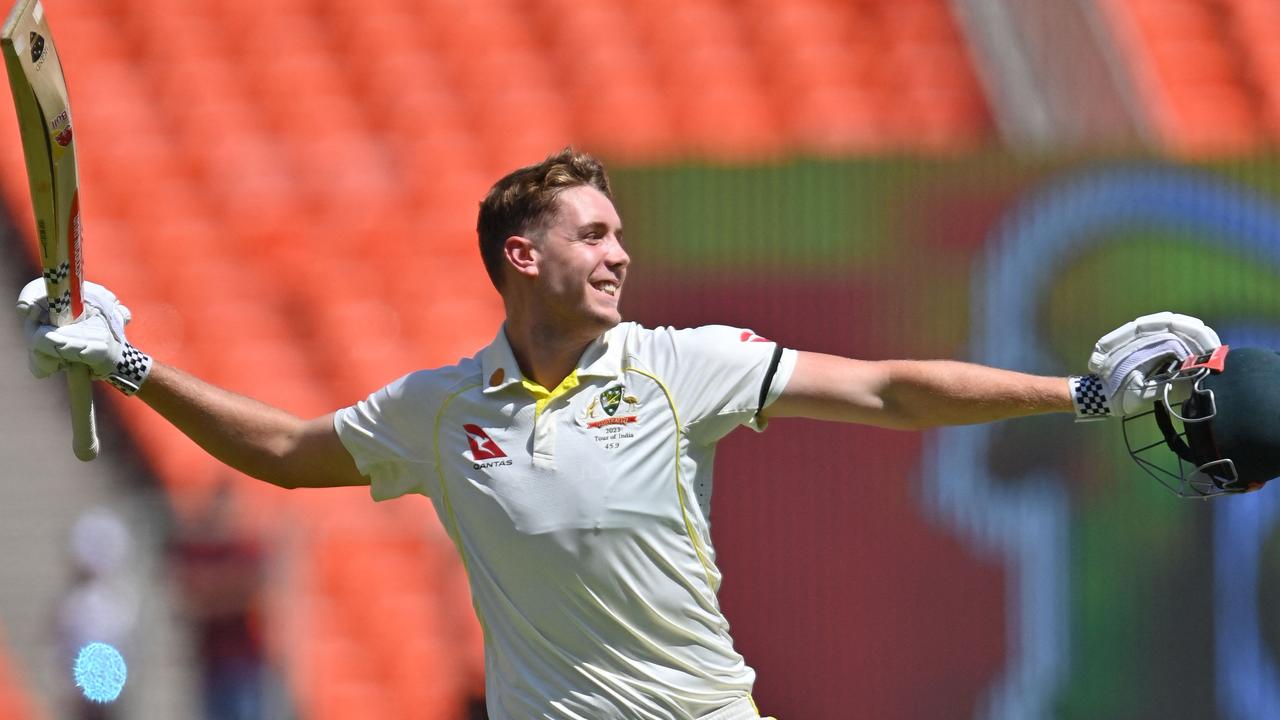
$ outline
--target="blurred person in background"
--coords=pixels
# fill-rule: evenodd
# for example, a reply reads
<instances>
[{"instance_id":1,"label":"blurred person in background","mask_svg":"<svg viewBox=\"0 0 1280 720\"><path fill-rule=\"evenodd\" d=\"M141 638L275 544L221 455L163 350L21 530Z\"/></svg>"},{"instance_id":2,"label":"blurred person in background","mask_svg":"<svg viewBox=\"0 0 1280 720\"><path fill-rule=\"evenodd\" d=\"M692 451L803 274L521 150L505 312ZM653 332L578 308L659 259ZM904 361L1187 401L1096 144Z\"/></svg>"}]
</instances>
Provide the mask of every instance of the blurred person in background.
<instances>
[{"instance_id":1,"label":"blurred person in background","mask_svg":"<svg viewBox=\"0 0 1280 720\"><path fill-rule=\"evenodd\" d=\"M751 720L760 716L750 695L756 675L735 648L717 597L721 579L710 534L711 471L717 442L740 424L762 431L771 419L799 417L911 430L1058 412L1099 419L1132 402L1145 372L1166 357L1203 352L1219 345L1215 334L1196 319L1164 313L1122 327L1098 358L1099 376L1042 377L955 361L864 361L785 348L743 328L648 329L623 320L618 306L631 266L605 168L592 156L568 149L499 179L481 203L477 226L482 260L505 305L506 319L491 344L456 365L410 373L348 408L308 420L203 382L132 347L123 333L130 314L106 288L90 287L90 316L63 328L50 327L41 312L43 284L35 281L22 292L18 308L27 318L31 367L39 378L78 362L125 393L137 396L216 458L239 471L285 488L368 486L375 501L416 493L429 497L462 556L485 637L487 708L493 720L540 718ZM1124 363L1154 340L1169 351Z\"/></svg>"},{"instance_id":2,"label":"blurred person in background","mask_svg":"<svg viewBox=\"0 0 1280 720\"><path fill-rule=\"evenodd\" d=\"M200 677L202 704L205 720L255 720L269 716L263 711L269 707L270 679L262 640L260 596L263 584L263 553L259 542L234 530L229 521L232 490L225 482L218 489L202 516L178 526L169 546L170 561L180 590L182 612L193 632Z\"/></svg>"},{"instance_id":3,"label":"blurred person in background","mask_svg":"<svg viewBox=\"0 0 1280 720\"><path fill-rule=\"evenodd\" d=\"M71 531L69 547L72 572L71 583L57 603L55 624L60 668L72 668L81 649L93 642L105 643L117 648L126 658L131 656L138 617L140 597L129 566L133 558L133 537L126 524L115 510L99 506L84 512L76 521ZM105 720L122 716L125 711L120 704L95 702L88 699L76 687L68 687L67 694L76 717L85 720ZM69 671L59 677L72 678Z\"/></svg>"}]
</instances>

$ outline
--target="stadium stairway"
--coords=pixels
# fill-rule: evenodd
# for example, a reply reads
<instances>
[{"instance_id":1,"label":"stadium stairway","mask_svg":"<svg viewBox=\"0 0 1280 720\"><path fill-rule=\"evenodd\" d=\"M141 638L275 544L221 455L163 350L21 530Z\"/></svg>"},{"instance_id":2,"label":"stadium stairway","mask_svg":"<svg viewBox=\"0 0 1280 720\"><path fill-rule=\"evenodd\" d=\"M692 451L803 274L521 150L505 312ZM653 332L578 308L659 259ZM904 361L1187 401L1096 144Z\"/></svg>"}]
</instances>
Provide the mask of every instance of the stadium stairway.
<instances>
[{"instance_id":1,"label":"stadium stairway","mask_svg":"<svg viewBox=\"0 0 1280 720\"><path fill-rule=\"evenodd\" d=\"M131 457L105 413L98 413L103 452L93 463L81 463L71 455L65 389L55 380L37 382L27 373L21 325L11 311L0 313L4 352L0 354L0 463L4 468L0 489L0 606L0 664L8 681L0 683L0 717L9 719L73 717L74 689L69 659L59 650L57 608L72 579L70 540L72 528L85 510L101 506L118 512L132 532L132 559L124 575L139 599L132 649L124 649L130 677L119 702L126 717L195 718L186 633L177 625L161 566L167 511L163 497L137 481L140 471L121 458ZM10 230L0 236L6 257L20 259L0 264L0 296L15 299L22 282L33 273Z\"/></svg>"}]
</instances>

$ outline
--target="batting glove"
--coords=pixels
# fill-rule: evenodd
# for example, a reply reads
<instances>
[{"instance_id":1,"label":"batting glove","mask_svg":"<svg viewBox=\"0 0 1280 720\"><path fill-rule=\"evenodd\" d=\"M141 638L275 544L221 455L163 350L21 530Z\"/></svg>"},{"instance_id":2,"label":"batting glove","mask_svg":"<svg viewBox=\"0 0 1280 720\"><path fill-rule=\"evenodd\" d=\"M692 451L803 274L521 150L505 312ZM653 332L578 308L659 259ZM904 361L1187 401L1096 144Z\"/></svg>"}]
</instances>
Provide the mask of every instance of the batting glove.
<instances>
[{"instance_id":1,"label":"batting glove","mask_svg":"<svg viewBox=\"0 0 1280 720\"><path fill-rule=\"evenodd\" d=\"M24 319L27 338L29 367L34 377L44 378L66 368L71 362L87 365L93 378L106 381L127 395L135 394L148 377L153 359L127 342L125 327L131 319L131 313L108 288L86 281L83 286L84 314L76 322L60 327L51 326L44 281L41 277L27 284L20 293L16 309Z\"/></svg>"},{"instance_id":2,"label":"batting glove","mask_svg":"<svg viewBox=\"0 0 1280 720\"><path fill-rule=\"evenodd\" d=\"M1072 377L1072 388L1078 419L1088 419L1110 415L1126 415L1147 410L1157 398L1160 388L1158 384L1149 382L1152 377L1169 368L1171 364L1187 357L1210 352L1221 345L1218 335L1198 318L1169 312L1161 312L1140 317L1103 336L1097 343L1087 365L1093 376Z\"/></svg>"}]
</instances>

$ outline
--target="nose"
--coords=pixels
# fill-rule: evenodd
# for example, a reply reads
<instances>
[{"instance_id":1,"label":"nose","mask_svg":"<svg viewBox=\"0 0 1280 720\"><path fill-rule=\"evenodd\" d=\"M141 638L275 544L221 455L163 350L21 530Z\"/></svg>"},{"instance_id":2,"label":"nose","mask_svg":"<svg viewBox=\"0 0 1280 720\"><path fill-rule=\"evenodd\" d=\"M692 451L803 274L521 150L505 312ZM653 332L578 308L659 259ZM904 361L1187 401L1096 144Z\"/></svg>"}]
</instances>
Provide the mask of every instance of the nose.
<instances>
[{"instance_id":1,"label":"nose","mask_svg":"<svg viewBox=\"0 0 1280 720\"><path fill-rule=\"evenodd\" d=\"M619 240L615 237L609 245L605 259L605 263L609 268L617 270L625 269L629 264L630 260L629 256Z\"/></svg>"}]
</instances>

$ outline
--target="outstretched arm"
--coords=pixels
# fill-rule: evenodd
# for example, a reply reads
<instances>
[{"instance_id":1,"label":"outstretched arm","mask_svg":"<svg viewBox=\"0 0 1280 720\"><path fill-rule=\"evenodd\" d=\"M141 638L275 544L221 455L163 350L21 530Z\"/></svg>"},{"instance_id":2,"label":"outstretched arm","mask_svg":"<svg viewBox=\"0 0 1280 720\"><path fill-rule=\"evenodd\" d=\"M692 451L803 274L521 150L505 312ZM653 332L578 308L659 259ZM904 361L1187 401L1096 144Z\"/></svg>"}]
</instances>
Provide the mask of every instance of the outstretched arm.
<instances>
[{"instance_id":1,"label":"outstretched arm","mask_svg":"<svg viewBox=\"0 0 1280 720\"><path fill-rule=\"evenodd\" d=\"M1036 376L963 362L939 360L923 361L896 360L864 361L810 352L799 352L793 374L779 397L763 412L767 418L796 417L857 423L897 429L922 429L946 425L970 424L1051 412L1073 412L1073 406L1066 378Z\"/></svg>"},{"instance_id":2,"label":"outstretched arm","mask_svg":"<svg viewBox=\"0 0 1280 720\"><path fill-rule=\"evenodd\" d=\"M306 420L264 403L214 386L176 368L156 362L137 396L215 458L227 465L248 475L285 488L354 486L368 485L370 480L359 473L351 456L339 439L334 427L332 414Z\"/></svg>"},{"instance_id":3,"label":"outstretched arm","mask_svg":"<svg viewBox=\"0 0 1280 720\"><path fill-rule=\"evenodd\" d=\"M306 420L266 404L217 387L170 366L159 363L128 343L125 330L132 314L109 289L95 283L85 282L85 316L73 323L57 328L48 325L48 304L42 279L35 279L21 291L16 308L26 323L30 369L38 377L46 377L71 364L86 364L93 378L107 381L122 392L140 398L219 461L251 476L285 488L369 485L370 481L359 473L351 456L342 444L333 425L333 414Z\"/></svg>"}]
</instances>

